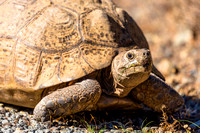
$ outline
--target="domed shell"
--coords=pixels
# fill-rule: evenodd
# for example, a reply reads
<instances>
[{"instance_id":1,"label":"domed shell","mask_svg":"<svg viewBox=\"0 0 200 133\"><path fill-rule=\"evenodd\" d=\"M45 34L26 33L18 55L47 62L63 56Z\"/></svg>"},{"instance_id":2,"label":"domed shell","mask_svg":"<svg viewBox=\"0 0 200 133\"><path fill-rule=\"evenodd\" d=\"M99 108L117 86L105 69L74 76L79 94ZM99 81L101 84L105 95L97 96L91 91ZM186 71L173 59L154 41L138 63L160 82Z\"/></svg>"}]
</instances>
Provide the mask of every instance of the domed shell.
<instances>
[{"instance_id":1,"label":"domed shell","mask_svg":"<svg viewBox=\"0 0 200 133\"><path fill-rule=\"evenodd\" d=\"M10 83L13 86L21 86L32 89L40 89L80 78L92 72L109 66L116 53L136 47L149 47L141 31L136 24L126 12L117 7L109 0L45 0L6 0L0 3L0 53L1 57L0 64L1 72L0 79L0 84L6 84Z\"/></svg>"}]
</instances>

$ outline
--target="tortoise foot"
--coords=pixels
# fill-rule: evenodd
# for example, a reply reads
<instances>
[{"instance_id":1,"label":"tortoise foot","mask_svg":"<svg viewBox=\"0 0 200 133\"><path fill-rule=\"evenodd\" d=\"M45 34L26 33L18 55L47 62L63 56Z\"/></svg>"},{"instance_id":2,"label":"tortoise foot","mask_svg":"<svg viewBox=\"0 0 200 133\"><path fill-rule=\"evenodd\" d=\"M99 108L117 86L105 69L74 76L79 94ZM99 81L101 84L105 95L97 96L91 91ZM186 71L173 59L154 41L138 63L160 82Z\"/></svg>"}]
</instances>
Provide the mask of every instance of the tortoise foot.
<instances>
[{"instance_id":1,"label":"tortoise foot","mask_svg":"<svg viewBox=\"0 0 200 133\"><path fill-rule=\"evenodd\" d=\"M44 97L36 106L33 113L35 119L40 121L45 121L50 119L50 117L56 118L57 117L63 117L72 114L82 111L95 109L96 108L96 104L100 97L101 93L101 89L99 84L96 80L88 79L73 85L62 89L57 90L50 94Z\"/></svg>"}]
</instances>

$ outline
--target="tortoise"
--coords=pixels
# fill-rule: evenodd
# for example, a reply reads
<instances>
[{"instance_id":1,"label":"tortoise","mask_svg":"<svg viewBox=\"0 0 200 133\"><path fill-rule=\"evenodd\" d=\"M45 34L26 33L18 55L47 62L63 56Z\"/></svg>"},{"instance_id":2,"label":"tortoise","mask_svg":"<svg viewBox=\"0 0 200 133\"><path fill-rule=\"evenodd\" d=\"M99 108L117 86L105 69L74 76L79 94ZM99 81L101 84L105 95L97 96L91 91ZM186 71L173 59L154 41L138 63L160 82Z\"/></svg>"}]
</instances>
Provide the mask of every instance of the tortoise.
<instances>
[{"instance_id":1,"label":"tortoise","mask_svg":"<svg viewBox=\"0 0 200 133\"><path fill-rule=\"evenodd\" d=\"M161 112L161 107L165 106L166 112L174 112L179 110L184 103L183 98L172 88L165 83L163 75L159 72L153 64L148 44L141 30L136 23L125 11L118 7L110 0L12 0L4 0L0 2L0 64L0 96L0 102L7 103L30 108L34 108L33 114L35 119L40 120L48 120L50 116L57 117L73 114L82 111L116 109L128 110L143 109L144 105L158 112Z\"/></svg>"}]
</instances>

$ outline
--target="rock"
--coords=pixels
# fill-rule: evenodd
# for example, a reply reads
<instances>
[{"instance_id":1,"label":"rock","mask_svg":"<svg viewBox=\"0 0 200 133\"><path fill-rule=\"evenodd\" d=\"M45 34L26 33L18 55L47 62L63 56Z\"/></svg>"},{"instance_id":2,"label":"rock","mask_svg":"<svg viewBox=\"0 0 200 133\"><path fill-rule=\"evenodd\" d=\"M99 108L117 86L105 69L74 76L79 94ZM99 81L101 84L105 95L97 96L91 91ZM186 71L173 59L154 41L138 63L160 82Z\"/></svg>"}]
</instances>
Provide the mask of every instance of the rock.
<instances>
[{"instance_id":1,"label":"rock","mask_svg":"<svg viewBox=\"0 0 200 133\"><path fill-rule=\"evenodd\" d=\"M0 107L0 114L5 114L6 112L6 111L1 105Z\"/></svg>"},{"instance_id":2,"label":"rock","mask_svg":"<svg viewBox=\"0 0 200 133\"><path fill-rule=\"evenodd\" d=\"M3 107L4 104L2 103L0 103L0 107Z\"/></svg>"},{"instance_id":3,"label":"rock","mask_svg":"<svg viewBox=\"0 0 200 133\"><path fill-rule=\"evenodd\" d=\"M161 60L161 62L157 65L158 69L162 72L161 73L165 75L165 76L170 74L171 72L170 68L171 69L172 68L172 64L168 59L165 59Z\"/></svg>"},{"instance_id":4,"label":"rock","mask_svg":"<svg viewBox=\"0 0 200 133\"><path fill-rule=\"evenodd\" d=\"M6 120L2 120L2 125L8 124L8 120L4 119Z\"/></svg>"},{"instance_id":5,"label":"rock","mask_svg":"<svg viewBox=\"0 0 200 133\"><path fill-rule=\"evenodd\" d=\"M13 132L16 133L23 133L22 129L21 131L20 128L15 128L17 129Z\"/></svg>"},{"instance_id":6,"label":"rock","mask_svg":"<svg viewBox=\"0 0 200 133\"><path fill-rule=\"evenodd\" d=\"M177 46L184 45L182 44L189 43L191 41L192 37L192 30L188 28L185 27L185 28L180 29L176 34L174 37L174 45Z\"/></svg>"}]
</instances>

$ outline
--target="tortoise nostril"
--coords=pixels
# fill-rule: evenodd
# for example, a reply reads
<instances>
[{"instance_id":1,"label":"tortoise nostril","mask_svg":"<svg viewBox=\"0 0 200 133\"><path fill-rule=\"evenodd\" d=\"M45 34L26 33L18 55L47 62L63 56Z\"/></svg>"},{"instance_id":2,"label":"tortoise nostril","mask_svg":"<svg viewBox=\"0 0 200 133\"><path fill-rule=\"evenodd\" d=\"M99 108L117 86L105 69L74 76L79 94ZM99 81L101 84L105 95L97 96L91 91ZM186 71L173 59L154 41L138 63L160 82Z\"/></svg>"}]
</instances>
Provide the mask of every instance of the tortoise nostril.
<instances>
[{"instance_id":1,"label":"tortoise nostril","mask_svg":"<svg viewBox=\"0 0 200 133\"><path fill-rule=\"evenodd\" d=\"M145 53L144 51L143 56L150 56L150 52L148 51L146 52Z\"/></svg>"},{"instance_id":2,"label":"tortoise nostril","mask_svg":"<svg viewBox=\"0 0 200 133\"><path fill-rule=\"evenodd\" d=\"M149 55L150 57L150 52L149 51L146 53L148 57Z\"/></svg>"}]
</instances>

